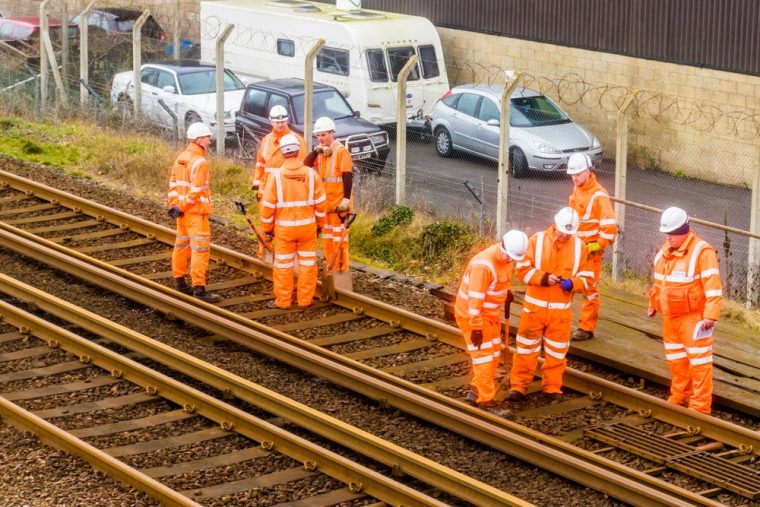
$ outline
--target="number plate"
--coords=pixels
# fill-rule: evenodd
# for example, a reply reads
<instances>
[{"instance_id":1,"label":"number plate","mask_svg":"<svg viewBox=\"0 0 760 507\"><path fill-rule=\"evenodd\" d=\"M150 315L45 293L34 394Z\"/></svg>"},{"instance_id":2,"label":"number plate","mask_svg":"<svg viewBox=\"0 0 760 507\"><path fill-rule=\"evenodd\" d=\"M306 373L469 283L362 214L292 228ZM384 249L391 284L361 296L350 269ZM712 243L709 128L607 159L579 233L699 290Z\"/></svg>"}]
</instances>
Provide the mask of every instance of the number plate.
<instances>
[{"instance_id":1,"label":"number plate","mask_svg":"<svg viewBox=\"0 0 760 507\"><path fill-rule=\"evenodd\" d=\"M357 154L353 154L352 157L355 160L361 160L370 158L372 154L370 153L361 153Z\"/></svg>"}]
</instances>

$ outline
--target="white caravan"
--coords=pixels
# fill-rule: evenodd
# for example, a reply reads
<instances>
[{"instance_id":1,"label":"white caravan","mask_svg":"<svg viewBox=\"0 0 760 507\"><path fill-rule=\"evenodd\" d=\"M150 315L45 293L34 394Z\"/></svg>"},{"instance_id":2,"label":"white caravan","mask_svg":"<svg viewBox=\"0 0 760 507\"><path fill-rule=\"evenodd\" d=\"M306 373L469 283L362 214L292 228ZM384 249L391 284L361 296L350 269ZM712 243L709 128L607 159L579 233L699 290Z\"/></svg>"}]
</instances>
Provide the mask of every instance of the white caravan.
<instances>
[{"instance_id":1,"label":"white caravan","mask_svg":"<svg viewBox=\"0 0 760 507\"><path fill-rule=\"evenodd\" d=\"M345 10L329 4L297 0L207 0L200 3L201 27L201 59L205 62L215 62L215 41L229 23L236 25L224 46L224 66L242 76L264 80L280 78L303 78L305 57L316 41L321 38L327 41L316 57L314 76L315 81L336 87L363 117L376 124L396 123L397 76L412 54L417 55L418 61L407 81L406 116L415 119L412 126L421 126L425 116L430 114L436 102L449 88L439 35L430 21L422 17L370 10Z\"/></svg>"}]
</instances>

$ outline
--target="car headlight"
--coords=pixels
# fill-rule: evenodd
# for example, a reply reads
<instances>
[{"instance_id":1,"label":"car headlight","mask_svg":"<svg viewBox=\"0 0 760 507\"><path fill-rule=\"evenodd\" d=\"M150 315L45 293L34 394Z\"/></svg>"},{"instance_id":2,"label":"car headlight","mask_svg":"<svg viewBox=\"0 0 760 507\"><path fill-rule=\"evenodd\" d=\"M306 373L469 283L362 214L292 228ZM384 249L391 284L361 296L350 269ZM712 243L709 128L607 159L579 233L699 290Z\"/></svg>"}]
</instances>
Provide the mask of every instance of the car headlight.
<instances>
[{"instance_id":1,"label":"car headlight","mask_svg":"<svg viewBox=\"0 0 760 507\"><path fill-rule=\"evenodd\" d=\"M369 137L373 144L378 145L388 144L388 140L387 135L384 131L379 133L373 134L369 136Z\"/></svg>"},{"instance_id":2,"label":"car headlight","mask_svg":"<svg viewBox=\"0 0 760 507\"><path fill-rule=\"evenodd\" d=\"M601 148L601 144L597 137L594 137L593 140L592 145L592 149L596 149Z\"/></svg>"},{"instance_id":3,"label":"car headlight","mask_svg":"<svg viewBox=\"0 0 760 507\"><path fill-rule=\"evenodd\" d=\"M539 152L546 153L557 154L562 152L555 147L546 143L540 142L533 142L534 146L538 149Z\"/></svg>"}]
</instances>

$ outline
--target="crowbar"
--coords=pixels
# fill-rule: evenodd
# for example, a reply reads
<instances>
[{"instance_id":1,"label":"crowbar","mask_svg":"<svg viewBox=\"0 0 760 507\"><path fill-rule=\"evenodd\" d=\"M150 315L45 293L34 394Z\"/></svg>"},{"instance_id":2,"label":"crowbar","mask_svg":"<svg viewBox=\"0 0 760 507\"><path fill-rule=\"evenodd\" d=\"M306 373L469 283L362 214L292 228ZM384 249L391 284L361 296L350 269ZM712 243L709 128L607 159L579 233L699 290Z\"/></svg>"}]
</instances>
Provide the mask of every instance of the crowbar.
<instances>
[{"instance_id":1,"label":"crowbar","mask_svg":"<svg viewBox=\"0 0 760 507\"><path fill-rule=\"evenodd\" d=\"M250 226L257 238L261 245L266 249L272 252L272 247L271 243L264 234L262 234L252 221L248 215L244 204L240 201L235 201L235 204L238 209L245 217Z\"/></svg>"},{"instance_id":2,"label":"crowbar","mask_svg":"<svg viewBox=\"0 0 760 507\"><path fill-rule=\"evenodd\" d=\"M343 229L341 232L341 236L336 248L333 252L329 260L326 262L323 283L323 296L334 300L336 298L335 287L335 282L333 276L336 262L340 256L342 256L341 248L346 239L348 234L348 230L350 226L356 218L356 213L347 213L342 219L343 225Z\"/></svg>"}]
</instances>

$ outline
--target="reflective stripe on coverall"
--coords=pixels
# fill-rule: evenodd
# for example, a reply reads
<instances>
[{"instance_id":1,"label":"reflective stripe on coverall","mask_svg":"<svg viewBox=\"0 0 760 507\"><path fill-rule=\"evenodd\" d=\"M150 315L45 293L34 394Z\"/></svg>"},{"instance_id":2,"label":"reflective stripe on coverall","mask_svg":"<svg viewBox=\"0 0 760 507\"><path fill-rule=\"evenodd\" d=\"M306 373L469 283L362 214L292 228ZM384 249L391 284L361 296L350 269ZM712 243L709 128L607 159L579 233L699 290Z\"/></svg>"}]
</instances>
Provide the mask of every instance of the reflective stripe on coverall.
<instances>
[{"instance_id":1,"label":"reflective stripe on coverall","mask_svg":"<svg viewBox=\"0 0 760 507\"><path fill-rule=\"evenodd\" d=\"M667 240L655 257L654 264L654 283L650 293L649 305L663 315L663 338L666 358L672 375L671 391L668 401L675 404L683 405L700 412L709 414L711 410L712 386L712 350L713 336L694 340L694 332L698 322L705 318L719 320L722 299L722 286L717 256L713 247L691 231L679 248L672 250Z\"/></svg>"},{"instance_id":2,"label":"reflective stripe on coverall","mask_svg":"<svg viewBox=\"0 0 760 507\"><path fill-rule=\"evenodd\" d=\"M281 167L286 160L280 151L279 146L280 140L284 135L291 134L295 136L299 141L300 148L296 159L302 161L306 155L306 145L302 136L287 127L282 133L271 132L262 138L257 150L253 184L252 185L256 190L259 200L259 217L262 217L262 208L261 199L267 182L268 176L273 170ZM258 254L259 258L263 257L264 248L262 244L258 244Z\"/></svg>"},{"instance_id":3,"label":"reflective stripe on coverall","mask_svg":"<svg viewBox=\"0 0 760 507\"><path fill-rule=\"evenodd\" d=\"M596 252L589 252L590 269L593 273L593 279L589 284L589 289L584 292L578 326L582 330L593 332L596 328L600 307L599 280L602 267L603 256L605 249L614 243L618 230L616 219L607 191L598 182L594 173L590 173L588 181L584 185L574 187L573 192L569 199L569 206L576 210L580 218L579 228L577 236L586 243L597 242L602 249Z\"/></svg>"},{"instance_id":4,"label":"reflective stripe on coverall","mask_svg":"<svg viewBox=\"0 0 760 507\"><path fill-rule=\"evenodd\" d=\"M177 206L185 214L177 218L177 229L172 260L172 277L181 278L186 276L189 258L192 286L205 286L210 252L210 230L208 218L212 211L210 192L210 172L205 158L206 150L192 141L177 158L172 168L167 199L169 207Z\"/></svg>"},{"instance_id":5,"label":"reflective stripe on coverall","mask_svg":"<svg viewBox=\"0 0 760 507\"><path fill-rule=\"evenodd\" d=\"M493 400L496 395L494 378L499 362L502 344L500 315L510 287L514 265L509 257L500 255L498 243L480 252L469 262L458 291L455 306L455 316L458 327L462 330L473 367L473 377L470 385L478 392L477 404ZM472 344L470 333L477 329L482 330L483 340L479 349Z\"/></svg>"},{"instance_id":6,"label":"reflective stripe on coverall","mask_svg":"<svg viewBox=\"0 0 760 507\"><path fill-rule=\"evenodd\" d=\"M317 156L317 165L320 177L324 185L327 198L327 221L322 230L322 239L325 259L329 261L341 239L344 229L343 223L339 214L335 211L344 197L344 190L342 174L352 172L352 160L347 148L340 141L336 140L330 145L331 155L327 157L321 153ZM335 271L346 271L349 267L348 237L349 233L346 229L345 238L341 246L341 252L334 267Z\"/></svg>"},{"instance_id":7,"label":"reflective stripe on coverall","mask_svg":"<svg viewBox=\"0 0 760 507\"><path fill-rule=\"evenodd\" d=\"M539 355L543 345L544 359L542 370L543 391L547 393L561 393L562 378L566 365L566 355L569 345L572 317L571 305L573 293L585 291L593 276L587 261L587 250L584 243L577 237L571 237L563 242L558 241L554 224L548 230L531 235L525 258L515 264L515 275L526 283L527 288L516 338L516 351L514 355L510 375L510 389L526 394L528 384L532 382ZM565 292L559 284L552 286L541 286L540 283L545 272L573 280L572 293Z\"/></svg>"},{"instance_id":8,"label":"reflective stripe on coverall","mask_svg":"<svg viewBox=\"0 0 760 507\"><path fill-rule=\"evenodd\" d=\"M322 182L314 170L302 165L302 161L295 158L286 159L282 167L273 171L264 191L261 221L262 229L267 233L275 232L273 275L275 302L278 307L285 308L290 307L293 289L293 268L297 257L299 265L297 293L297 304L302 307L311 305L316 287L318 274L316 250L317 242L317 226L322 227L325 221L326 198Z\"/></svg>"}]
</instances>

